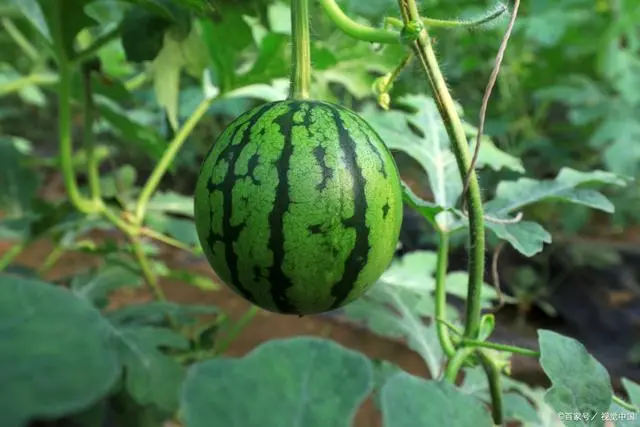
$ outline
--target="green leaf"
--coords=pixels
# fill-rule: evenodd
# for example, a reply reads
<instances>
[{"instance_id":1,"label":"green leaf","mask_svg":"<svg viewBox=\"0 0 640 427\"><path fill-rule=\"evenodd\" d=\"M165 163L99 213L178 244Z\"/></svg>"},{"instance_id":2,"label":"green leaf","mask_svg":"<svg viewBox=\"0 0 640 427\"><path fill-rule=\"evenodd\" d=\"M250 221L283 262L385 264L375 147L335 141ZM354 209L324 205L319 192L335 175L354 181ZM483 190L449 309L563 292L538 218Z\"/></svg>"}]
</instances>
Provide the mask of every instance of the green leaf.
<instances>
[{"instance_id":1,"label":"green leaf","mask_svg":"<svg viewBox=\"0 0 640 427\"><path fill-rule=\"evenodd\" d=\"M75 295L92 303L100 308L104 308L108 303L108 296L113 291L125 287L139 287L142 283L142 278L137 270L133 270L128 266L112 261L108 260L106 264L98 268L92 268L88 272L74 276L71 282L71 288Z\"/></svg>"},{"instance_id":2,"label":"green leaf","mask_svg":"<svg viewBox=\"0 0 640 427\"><path fill-rule=\"evenodd\" d=\"M496 197L485 205L485 211L486 215L502 220L508 220L509 215L529 205L546 201L556 201L567 202L588 207L610 213L614 211L614 206L602 193L591 188L578 188L581 187L608 184L608 185L625 186L626 182L614 174L602 171L582 172L567 168L563 168L554 180L536 180L529 178L521 178L516 181L504 181L499 184L496 193ZM538 223L527 221L500 223L493 221L487 221L486 226L500 238L506 240L517 250L527 256L532 256L542 251L544 243L551 243L551 235ZM466 226L464 222L459 222L451 228L456 229Z\"/></svg>"},{"instance_id":3,"label":"green leaf","mask_svg":"<svg viewBox=\"0 0 640 427\"><path fill-rule=\"evenodd\" d=\"M521 421L526 425L539 423L540 419L536 410L525 397L518 393L508 392L503 395L504 419L509 420Z\"/></svg>"},{"instance_id":4,"label":"green leaf","mask_svg":"<svg viewBox=\"0 0 640 427\"><path fill-rule=\"evenodd\" d=\"M181 335L168 329L149 326L129 326L119 328L117 336L120 340L118 350L125 368L125 383L127 391L140 405L152 404L169 414L174 413L178 406L179 387L184 377L184 371L181 365L169 356L161 352L160 348L183 350L188 348L188 341Z\"/></svg>"},{"instance_id":5,"label":"green leaf","mask_svg":"<svg viewBox=\"0 0 640 427\"><path fill-rule=\"evenodd\" d=\"M483 314L480 321L480 325L479 329L478 340L483 341L487 340L493 332L495 328L495 316L492 314Z\"/></svg>"},{"instance_id":6,"label":"green leaf","mask_svg":"<svg viewBox=\"0 0 640 427\"><path fill-rule=\"evenodd\" d=\"M38 0L11 0L9 1L17 6L17 7L38 32L47 40L51 43L52 39L51 34Z\"/></svg>"},{"instance_id":7,"label":"green leaf","mask_svg":"<svg viewBox=\"0 0 640 427\"><path fill-rule=\"evenodd\" d=\"M611 406L612 396L611 381L608 372L597 360L590 355L582 344L575 340L550 331L540 330L539 335L540 350L541 354L540 362L543 369L553 384L545 396L545 401L559 413L580 413L595 417L591 422L585 422L582 416L579 421L565 419L565 425L586 425L603 426L604 422L599 416Z\"/></svg>"},{"instance_id":8,"label":"green leaf","mask_svg":"<svg viewBox=\"0 0 640 427\"><path fill-rule=\"evenodd\" d=\"M598 417L606 421L610 422L617 427L640 427L640 415L636 412L632 412L624 408L613 402L610 407L608 411L599 415Z\"/></svg>"},{"instance_id":9,"label":"green leaf","mask_svg":"<svg viewBox=\"0 0 640 427\"><path fill-rule=\"evenodd\" d=\"M154 85L154 90L157 102L166 112L170 124L173 130L178 129L178 113L180 81L181 70L185 64L184 59L181 53L181 42L173 38L170 33L165 33L163 47L153 61Z\"/></svg>"},{"instance_id":10,"label":"green leaf","mask_svg":"<svg viewBox=\"0 0 640 427\"><path fill-rule=\"evenodd\" d=\"M487 137L482 137L481 146L476 165L480 168L487 166L495 171L508 170L524 174L525 170L521 160L516 157L512 156L497 148L495 144ZM477 129L473 128L473 132L469 132L469 137L472 142L469 149L472 154L475 150Z\"/></svg>"},{"instance_id":11,"label":"green leaf","mask_svg":"<svg viewBox=\"0 0 640 427\"><path fill-rule=\"evenodd\" d=\"M601 171L582 172L569 168L563 168L554 180L545 180L541 181L528 178L521 178L516 181L504 181L499 184L496 193L496 198L487 204L485 209L488 214L498 218L504 218L508 214L531 204L549 200L557 200L582 205L610 213L614 211L614 206L606 197L596 190L589 188L577 188L583 186L609 184L607 185L625 186L626 182L613 173Z\"/></svg>"},{"instance_id":12,"label":"green leaf","mask_svg":"<svg viewBox=\"0 0 640 427\"><path fill-rule=\"evenodd\" d=\"M92 405L111 391L120 374L120 364L112 346L108 323L97 310L68 291L51 284L0 273L0 287L2 294L0 301L0 369L2 375L2 386L0 390L0 409L5 427L21 427L33 418L53 418L79 411Z\"/></svg>"},{"instance_id":13,"label":"green leaf","mask_svg":"<svg viewBox=\"0 0 640 427\"><path fill-rule=\"evenodd\" d=\"M551 243L552 237L540 224L530 221L522 221L512 224L503 224L487 221L485 224L487 228L496 234L496 236L507 241L517 250L525 256L530 257L542 251L544 243Z\"/></svg>"},{"instance_id":14,"label":"green leaf","mask_svg":"<svg viewBox=\"0 0 640 427\"><path fill-rule=\"evenodd\" d=\"M189 246L199 246L199 241L193 219L184 219L171 217L171 216L156 212L150 212L146 217L146 224L154 230L167 235Z\"/></svg>"},{"instance_id":15,"label":"green leaf","mask_svg":"<svg viewBox=\"0 0 640 427\"><path fill-rule=\"evenodd\" d=\"M621 380L623 385L629 396L630 402L640 408L640 385L632 381L627 378L622 378Z\"/></svg>"},{"instance_id":16,"label":"green leaf","mask_svg":"<svg viewBox=\"0 0 640 427\"><path fill-rule=\"evenodd\" d=\"M477 426L491 426L493 423L489 414L480 401L475 398L460 392L452 385L446 382L427 381L404 372L391 377L381 390L381 398L384 427L409 427L433 425L438 426L464 427Z\"/></svg>"},{"instance_id":17,"label":"green leaf","mask_svg":"<svg viewBox=\"0 0 640 427\"><path fill-rule=\"evenodd\" d=\"M386 285L408 290L420 294L426 294L435 291L436 283L434 277L436 267L437 257L436 253L431 251L421 250L409 253L394 261L382 275L379 280ZM446 278L446 289L448 294L457 296L464 299L467 294L468 274L465 272L450 272ZM483 308L491 307L491 301L497 300L498 296L496 290L490 285L483 283ZM504 301L511 302L508 298Z\"/></svg>"},{"instance_id":18,"label":"green leaf","mask_svg":"<svg viewBox=\"0 0 640 427\"><path fill-rule=\"evenodd\" d=\"M194 213L193 208L194 204L192 196L187 196L174 192L167 192L157 191L151 199L148 205L148 210L151 211L182 215L189 217L193 217Z\"/></svg>"},{"instance_id":19,"label":"green leaf","mask_svg":"<svg viewBox=\"0 0 640 427\"><path fill-rule=\"evenodd\" d=\"M332 341L308 337L299 337L290 339L273 340L260 345L246 356L240 359L218 358L193 365L189 370L183 388L181 399L181 410L186 427L209 427L213 419L219 425L249 427L280 426L346 427L352 425L357 410L373 387L373 369L369 360L361 354L347 349ZM265 393L265 390L278 390L273 393Z\"/></svg>"},{"instance_id":20,"label":"green leaf","mask_svg":"<svg viewBox=\"0 0 640 427\"><path fill-rule=\"evenodd\" d=\"M368 293L366 297L347 305L344 309L345 314L350 318L356 321L363 321L368 329L381 336L397 339L401 338L406 340L408 346L422 357L430 373L434 377L438 376L444 362L444 355L439 343L434 323L428 326L422 319L421 306L422 300L411 293L387 288L381 283L377 283Z\"/></svg>"},{"instance_id":21,"label":"green leaf","mask_svg":"<svg viewBox=\"0 0 640 427\"><path fill-rule=\"evenodd\" d=\"M235 98L252 98L269 102L282 100L287 96L289 85L289 81L285 79L275 79L269 84L253 84L235 89L224 94L221 96L220 100Z\"/></svg>"},{"instance_id":22,"label":"green leaf","mask_svg":"<svg viewBox=\"0 0 640 427\"><path fill-rule=\"evenodd\" d=\"M444 211L443 207L434 204L423 200L418 196L402 181L403 197L404 202L421 214L426 219L432 224L436 226L436 217L439 213Z\"/></svg>"},{"instance_id":23,"label":"green leaf","mask_svg":"<svg viewBox=\"0 0 640 427\"><path fill-rule=\"evenodd\" d=\"M238 73L236 68L239 61L239 57L253 42L250 28L243 18L243 13L241 5L225 5L212 18L199 21L202 32L203 40L208 50L214 76L214 83L224 92L238 87L236 82ZM228 36L233 33L233 37Z\"/></svg>"}]
</instances>

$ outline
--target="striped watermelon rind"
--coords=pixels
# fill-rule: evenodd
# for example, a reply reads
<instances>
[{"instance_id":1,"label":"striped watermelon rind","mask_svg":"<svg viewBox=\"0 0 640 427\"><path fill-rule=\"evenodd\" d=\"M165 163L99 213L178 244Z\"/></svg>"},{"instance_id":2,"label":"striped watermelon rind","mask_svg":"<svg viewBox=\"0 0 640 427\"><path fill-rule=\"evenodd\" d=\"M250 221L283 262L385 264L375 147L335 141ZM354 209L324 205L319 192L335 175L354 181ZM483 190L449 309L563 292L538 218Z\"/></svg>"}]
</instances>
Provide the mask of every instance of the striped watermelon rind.
<instances>
[{"instance_id":1,"label":"striped watermelon rind","mask_svg":"<svg viewBox=\"0 0 640 427\"><path fill-rule=\"evenodd\" d=\"M195 215L197 231L205 256L216 273L225 284L249 301L265 310L286 314L314 314L334 310L362 296L379 277L391 262L399 236L402 219L402 193L399 174L393 157L377 133L356 113L339 105L317 101L286 100L269 103L249 110L231 123L212 146L202 164L195 192Z\"/></svg>"}]
</instances>

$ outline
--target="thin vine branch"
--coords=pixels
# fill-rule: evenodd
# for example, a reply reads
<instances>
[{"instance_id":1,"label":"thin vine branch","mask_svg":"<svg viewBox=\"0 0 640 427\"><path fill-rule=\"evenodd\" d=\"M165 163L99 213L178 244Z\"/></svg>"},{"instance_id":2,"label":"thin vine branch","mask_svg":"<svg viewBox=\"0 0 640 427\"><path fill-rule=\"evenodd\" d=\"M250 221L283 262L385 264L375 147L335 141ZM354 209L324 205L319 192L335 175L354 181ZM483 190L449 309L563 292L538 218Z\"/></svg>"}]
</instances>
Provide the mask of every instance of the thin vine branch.
<instances>
[{"instance_id":1,"label":"thin vine branch","mask_svg":"<svg viewBox=\"0 0 640 427\"><path fill-rule=\"evenodd\" d=\"M517 354L536 358L540 357L540 353L534 350L519 347L510 345L491 342L487 341L469 340L463 340L463 345L470 347L478 347L485 348Z\"/></svg>"},{"instance_id":2,"label":"thin vine branch","mask_svg":"<svg viewBox=\"0 0 640 427\"><path fill-rule=\"evenodd\" d=\"M496 9L476 19L468 20L449 20L437 19L425 17L421 18L424 25L433 28L472 28L484 25L500 17L508 10L506 6L500 3ZM401 29L404 27L404 23L399 19L392 17L385 17L385 24L397 29Z\"/></svg>"},{"instance_id":3,"label":"thin vine branch","mask_svg":"<svg viewBox=\"0 0 640 427\"><path fill-rule=\"evenodd\" d=\"M497 246L493 254L491 268L494 285L499 299L497 307L492 308L491 312L495 313L501 309L504 305L504 296L500 284L500 279L498 269L498 262L500 254L506 243L506 241L501 241Z\"/></svg>"},{"instance_id":4,"label":"thin vine branch","mask_svg":"<svg viewBox=\"0 0 640 427\"><path fill-rule=\"evenodd\" d=\"M512 15L498 51L493 69L483 97L479 115L479 125L476 137L476 143L473 156L470 167L467 170L462 193L466 193L469 188L472 172L476 165L480 149L488 105L493 89L496 83L505 52L515 24L519 7L520 0L515 0ZM466 212L466 201L463 197L463 206L462 210Z\"/></svg>"}]
</instances>

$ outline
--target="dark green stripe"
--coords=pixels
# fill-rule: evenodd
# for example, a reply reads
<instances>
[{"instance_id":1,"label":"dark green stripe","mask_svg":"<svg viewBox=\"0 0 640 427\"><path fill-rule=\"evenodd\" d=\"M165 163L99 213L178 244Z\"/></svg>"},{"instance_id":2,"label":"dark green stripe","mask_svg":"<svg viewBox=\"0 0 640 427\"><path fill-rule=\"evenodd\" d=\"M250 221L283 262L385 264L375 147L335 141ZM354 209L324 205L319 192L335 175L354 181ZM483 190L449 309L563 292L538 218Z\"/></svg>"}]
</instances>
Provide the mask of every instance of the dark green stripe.
<instances>
[{"instance_id":1,"label":"dark green stripe","mask_svg":"<svg viewBox=\"0 0 640 427\"><path fill-rule=\"evenodd\" d=\"M240 282L238 271L238 257L233 247L233 243L237 241L242 229L247 225L243 222L235 226L231 224L231 219L233 211L233 199L232 195L234 186L237 181L235 175L235 165L243 148L250 143L252 127L274 106L274 103L269 103L260 108L250 119L242 135L242 141L234 145L235 140L239 131L245 123L239 124L229 139L227 145L220 154L216 163L212 168L219 167L219 161L226 160L228 164L228 170L223 181L219 184L213 184L213 173L209 186L209 191L218 190L222 192L223 198L223 213L222 236L215 236L212 229L210 233L209 240L214 236L214 242L209 241L210 248L214 248L212 244L218 241L222 241L225 245L225 257L226 263L229 269L231 283L246 299L253 300L253 296L249 290Z\"/></svg>"},{"instance_id":2,"label":"dark green stripe","mask_svg":"<svg viewBox=\"0 0 640 427\"><path fill-rule=\"evenodd\" d=\"M347 299L361 271L367 263L370 249L369 240L370 230L366 223L366 214L368 207L365 191L365 180L362 169L358 162L355 146L356 143L344 126L339 110L332 106L328 106L338 130L339 144L345 155L346 169L351 175L353 182L352 187L353 191L354 211L352 216L342 220L344 226L351 227L355 230L356 237L354 245L345 262L345 266L342 278L332 287L331 294L336 298L330 309L336 309Z\"/></svg>"},{"instance_id":3,"label":"dark green stripe","mask_svg":"<svg viewBox=\"0 0 640 427\"><path fill-rule=\"evenodd\" d=\"M276 195L273 208L269 216L270 232L268 246L273 255L273 264L270 268L268 279L271 285L271 295L278 310L283 313L295 313L300 314L287 296L287 289L293 286L293 282L283 271L283 266L285 254L284 242L285 238L284 231L284 217L291 202L290 198L288 174L290 167L290 163L293 152L292 133L294 122L294 116L301 108L301 102L291 102L287 112L273 121L280 126L279 130L284 138L281 154L274 166L278 174L278 184L275 191ZM308 119L309 113L305 115Z\"/></svg>"},{"instance_id":4,"label":"dark green stripe","mask_svg":"<svg viewBox=\"0 0 640 427\"><path fill-rule=\"evenodd\" d=\"M368 146L374 154L379 160L379 170L382 175L386 180L387 176L387 172L385 168L385 163L382 154L376 144L371 141L370 135L374 135L378 136L375 130L366 122L356 114L350 111L349 110L348 114L357 125L359 129L364 137L366 141Z\"/></svg>"}]
</instances>

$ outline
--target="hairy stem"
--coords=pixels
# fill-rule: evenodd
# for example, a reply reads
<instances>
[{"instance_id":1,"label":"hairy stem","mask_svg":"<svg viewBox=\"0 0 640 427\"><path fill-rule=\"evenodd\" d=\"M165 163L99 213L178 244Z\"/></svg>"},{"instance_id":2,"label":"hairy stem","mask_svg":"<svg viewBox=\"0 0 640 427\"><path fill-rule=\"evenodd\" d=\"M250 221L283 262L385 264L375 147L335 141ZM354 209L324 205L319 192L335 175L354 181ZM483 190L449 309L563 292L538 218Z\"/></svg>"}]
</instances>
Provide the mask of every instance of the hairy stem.
<instances>
[{"instance_id":1,"label":"hairy stem","mask_svg":"<svg viewBox=\"0 0 640 427\"><path fill-rule=\"evenodd\" d=\"M446 278L448 262L449 236L444 232L439 232L439 243L437 256L436 277L435 300L435 317L441 320L436 323L436 328L440 344L445 353L449 358L453 357L456 351L455 347L451 339L448 328L446 324Z\"/></svg>"},{"instance_id":2,"label":"hairy stem","mask_svg":"<svg viewBox=\"0 0 640 427\"><path fill-rule=\"evenodd\" d=\"M373 28L356 22L349 18L340 8L335 0L320 0L320 3L324 9L326 14L341 31L356 39L373 43L396 44L400 44L400 37L399 33L382 29Z\"/></svg>"},{"instance_id":3,"label":"hairy stem","mask_svg":"<svg viewBox=\"0 0 640 427\"><path fill-rule=\"evenodd\" d=\"M495 425L499 426L503 425L503 404L501 382L501 374L500 369L496 362L488 355L481 351L476 354L478 354L485 372L487 376L492 405L492 414Z\"/></svg>"},{"instance_id":4,"label":"hairy stem","mask_svg":"<svg viewBox=\"0 0 640 427\"><path fill-rule=\"evenodd\" d=\"M183 144L196 126L208 110L215 97L208 99L204 99L198 106L177 133L165 151L146 182L139 196L136 208L135 219L138 225L142 224L149 201L159 185L162 178L178 153Z\"/></svg>"},{"instance_id":5,"label":"hairy stem","mask_svg":"<svg viewBox=\"0 0 640 427\"><path fill-rule=\"evenodd\" d=\"M429 79L437 105L452 143L452 149L456 159L461 178L464 182L470 166L469 149L465 131L453 100L441 71L427 31L423 30L413 44L414 53L419 60ZM480 190L476 174L473 170L469 175L469 186L467 196L467 201L469 208L469 225L470 229L469 238L470 255L469 266L469 278L465 324L465 337L471 339L477 338L479 330L481 311L481 289L484 277L485 249L484 216ZM405 24L421 21L415 0L399 0L403 18Z\"/></svg>"},{"instance_id":6,"label":"hairy stem","mask_svg":"<svg viewBox=\"0 0 640 427\"><path fill-rule=\"evenodd\" d=\"M435 28L470 28L486 24L500 17L507 11L507 7L501 4L495 10L490 12L485 15L473 20L446 20L429 18L425 17L421 18L425 26ZM395 28L401 29L404 27L404 23L399 19L391 17L385 18L385 23Z\"/></svg>"},{"instance_id":7,"label":"hairy stem","mask_svg":"<svg viewBox=\"0 0 640 427\"><path fill-rule=\"evenodd\" d=\"M309 7L308 0L293 0L291 9L292 31L292 59L293 65L291 73L291 83L289 99L303 100L310 98L311 74L310 35L309 24Z\"/></svg>"},{"instance_id":8,"label":"hairy stem","mask_svg":"<svg viewBox=\"0 0 640 427\"><path fill-rule=\"evenodd\" d=\"M540 353L534 350L519 347L505 344L502 344L484 341L472 340L463 340L463 345L473 347L479 347L486 348L513 353L536 358L540 357Z\"/></svg>"}]
</instances>

